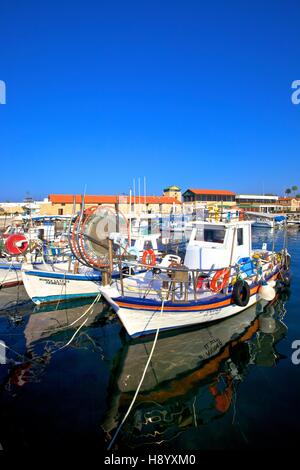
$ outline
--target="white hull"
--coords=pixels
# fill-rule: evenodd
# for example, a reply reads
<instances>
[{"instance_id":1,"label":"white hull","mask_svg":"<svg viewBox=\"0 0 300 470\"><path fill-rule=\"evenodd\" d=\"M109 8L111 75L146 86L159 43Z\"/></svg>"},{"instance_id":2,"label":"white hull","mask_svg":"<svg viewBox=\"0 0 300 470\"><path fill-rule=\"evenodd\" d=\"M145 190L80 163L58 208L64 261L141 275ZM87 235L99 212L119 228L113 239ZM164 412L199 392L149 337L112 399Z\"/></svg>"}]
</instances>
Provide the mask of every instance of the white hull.
<instances>
[{"instance_id":1,"label":"white hull","mask_svg":"<svg viewBox=\"0 0 300 470\"><path fill-rule=\"evenodd\" d=\"M120 307L117 311L117 314L128 333L132 337L136 337L156 332L157 329L166 330L177 328L187 327L199 324L206 323L226 318L233 315L237 314L250 307L260 300L259 295L253 295L250 299L248 305L245 307L241 307L236 305L232 305L218 309L208 310L203 310L183 312L176 312L156 311L152 310L148 311L142 310L132 310Z\"/></svg>"},{"instance_id":2,"label":"white hull","mask_svg":"<svg viewBox=\"0 0 300 470\"><path fill-rule=\"evenodd\" d=\"M0 288L4 288L11 287L15 286L19 284L22 284L22 280L20 268L19 269L15 269L12 267L0 266Z\"/></svg>"},{"instance_id":3,"label":"white hull","mask_svg":"<svg viewBox=\"0 0 300 470\"><path fill-rule=\"evenodd\" d=\"M48 303L73 299L82 298L93 297L99 294L100 281L98 276L91 276L84 274L76 274L50 272L44 271L24 270L22 273L23 282L28 295L34 303L39 304Z\"/></svg>"}]
</instances>

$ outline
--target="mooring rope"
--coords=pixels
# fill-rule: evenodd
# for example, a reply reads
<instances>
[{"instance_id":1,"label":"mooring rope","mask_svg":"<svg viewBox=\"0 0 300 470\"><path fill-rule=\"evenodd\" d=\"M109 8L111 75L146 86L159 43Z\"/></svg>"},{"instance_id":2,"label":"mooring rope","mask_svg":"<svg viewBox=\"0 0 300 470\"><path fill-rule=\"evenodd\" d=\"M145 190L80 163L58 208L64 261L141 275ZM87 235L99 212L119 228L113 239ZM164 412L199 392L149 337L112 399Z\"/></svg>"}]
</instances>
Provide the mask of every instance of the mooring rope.
<instances>
[{"instance_id":1,"label":"mooring rope","mask_svg":"<svg viewBox=\"0 0 300 470\"><path fill-rule=\"evenodd\" d=\"M53 354L65 348L69 345L70 345L73 340L83 326L85 325L89 318L89 316L87 316L87 317L77 329L68 342L64 345L57 349L58 350L53 351ZM96 302L98 302L101 297L101 293L99 293L93 302L81 317L74 322L72 323L74 324L76 322L85 315L87 315L89 312L94 306Z\"/></svg>"},{"instance_id":2,"label":"mooring rope","mask_svg":"<svg viewBox=\"0 0 300 470\"><path fill-rule=\"evenodd\" d=\"M122 427L129 415L137 397L145 376L153 355L157 341L160 329L158 326L155 336L151 351L146 364L140 381L131 403L123 419L117 429L117 430L108 447L107 450L110 450L114 443ZM163 313L163 311L165 299L163 299L162 302L161 310L159 316Z\"/></svg>"},{"instance_id":3,"label":"mooring rope","mask_svg":"<svg viewBox=\"0 0 300 470\"><path fill-rule=\"evenodd\" d=\"M15 270L16 272L16 270L13 265L13 260L11 260L11 262L9 266L9 268L6 273L6 274L0 284L0 290L4 284L5 281L11 270Z\"/></svg>"}]
</instances>

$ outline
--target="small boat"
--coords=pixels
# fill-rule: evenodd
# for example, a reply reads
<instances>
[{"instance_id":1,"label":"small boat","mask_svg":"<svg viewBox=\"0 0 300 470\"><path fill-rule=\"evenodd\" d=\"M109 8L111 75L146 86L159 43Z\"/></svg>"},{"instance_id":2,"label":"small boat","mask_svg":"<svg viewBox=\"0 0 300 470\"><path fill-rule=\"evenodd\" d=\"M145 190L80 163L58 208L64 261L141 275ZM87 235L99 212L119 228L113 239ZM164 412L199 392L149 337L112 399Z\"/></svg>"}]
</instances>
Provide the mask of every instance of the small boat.
<instances>
[{"instance_id":1,"label":"small boat","mask_svg":"<svg viewBox=\"0 0 300 470\"><path fill-rule=\"evenodd\" d=\"M23 283L21 273L21 263L17 262L13 263L6 261L4 261L0 263L0 289L4 288L13 287L19 285Z\"/></svg>"},{"instance_id":2,"label":"small boat","mask_svg":"<svg viewBox=\"0 0 300 470\"><path fill-rule=\"evenodd\" d=\"M21 233L13 233L6 237L3 245L2 256L0 259L0 288L12 287L23 283L21 272L23 263L31 263L32 269L38 269L40 268L53 270L53 266L61 265L61 263L65 263L65 259L69 257L69 254L66 250L62 251L60 247L50 246L40 240L33 240L28 238L28 236L20 232Z\"/></svg>"},{"instance_id":3,"label":"small boat","mask_svg":"<svg viewBox=\"0 0 300 470\"><path fill-rule=\"evenodd\" d=\"M66 263L44 264L34 264L24 263L22 266L22 272L21 277L28 295L35 304L44 304L53 302L71 300L79 298L86 298L98 296L102 279L102 275L100 271L91 267L76 263L64 262ZM157 241L160 234L138 235L132 236L130 246L125 238L121 234L115 233L111 233L109 238L117 245L120 257L125 252L138 261L141 261L143 253L146 253L145 259L152 255L155 259L159 253ZM119 270L116 265L113 277L119 277ZM121 268L128 273L129 269L124 262Z\"/></svg>"},{"instance_id":4,"label":"small boat","mask_svg":"<svg viewBox=\"0 0 300 470\"><path fill-rule=\"evenodd\" d=\"M257 212L253 212L249 211L251 212L245 212L246 215L252 219L252 227L259 228L268 228L273 229L283 227L286 221L286 217L283 215L274 214Z\"/></svg>"},{"instance_id":5,"label":"small boat","mask_svg":"<svg viewBox=\"0 0 300 470\"><path fill-rule=\"evenodd\" d=\"M290 256L285 248L277 253L263 249L252 251L251 221L211 222L203 222L193 229L183 260L167 255L159 265L150 267L144 272L113 280L110 284L100 287L100 291L105 299L111 304L130 336L135 337L154 333L158 330L167 330L216 321L239 313L258 302L260 299L271 300L275 297L275 285L278 278L288 283Z\"/></svg>"},{"instance_id":6,"label":"small boat","mask_svg":"<svg viewBox=\"0 0 300 470\"><path fill-rule=\"evenodd\" d=\"M22 265L22 277L23 283L28 295L35 304L42 304L60 301L83 298L94 297L99 294L99 288L102 277L100 272L84 266L80 266L78 271L70 268L69 263L63 263L49 267L49 265L34 265L26 263Z\"/></svg>"}]
</instances>

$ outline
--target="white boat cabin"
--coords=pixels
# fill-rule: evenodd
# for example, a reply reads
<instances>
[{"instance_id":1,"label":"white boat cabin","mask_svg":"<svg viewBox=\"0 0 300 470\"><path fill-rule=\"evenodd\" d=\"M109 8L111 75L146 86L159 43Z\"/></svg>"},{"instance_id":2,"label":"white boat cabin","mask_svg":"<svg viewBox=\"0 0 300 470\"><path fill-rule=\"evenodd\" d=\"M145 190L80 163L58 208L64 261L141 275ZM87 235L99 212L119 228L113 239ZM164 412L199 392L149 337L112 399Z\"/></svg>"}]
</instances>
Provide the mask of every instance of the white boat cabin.
<instances>
[{"instance_id":1,"label":"white boat cabin","mask_svg":"<svg viewBox=\"0 0 300 470\"><path fill-rule=\"evenodd\" d=\"M129 254L134 255L138 258L141 258L144 252L148 250L152 250L157 256L159 253L158 241L160 238L160 234L135 235L131 235L131 239L129 243L127 238L116 232L117 233L111 233L110 236L111 239L122 248Z\"/></svg>"},{"instance_id":2,"label":"white boat cabin","mask_svg":"<svg viewBox=\"0 0 300 470\"><path fill-rule=\"evenodd\" d=\"M247 258L251 257L252 250L251 225L251 221L241 221L239 222L225 223L217 222L213 223L205 222L198 222L196 227L192 231L185 255L184 265L191 269L197 269L206 270L223 268L236 263L242 258Z\"/></svg>"}]
</instances>

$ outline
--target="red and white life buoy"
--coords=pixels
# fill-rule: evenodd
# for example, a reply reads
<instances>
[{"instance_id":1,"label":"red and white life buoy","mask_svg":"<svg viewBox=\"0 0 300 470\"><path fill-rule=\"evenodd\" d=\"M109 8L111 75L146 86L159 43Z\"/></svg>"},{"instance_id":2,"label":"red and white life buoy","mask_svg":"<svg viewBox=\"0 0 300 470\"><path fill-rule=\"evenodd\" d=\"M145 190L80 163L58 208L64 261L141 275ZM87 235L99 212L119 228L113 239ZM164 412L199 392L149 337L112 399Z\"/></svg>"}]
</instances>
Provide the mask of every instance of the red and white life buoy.
<instances>
[{"instance_id":1,"label":"red and white life buoy","mask_svg":"<svg viewBox=\"0 0 300 470\"><path fill-rule=\"evenodd\" d=\"M28 242L27 238L22 234L20 234L16 233L11 235L6 239L5 244L5 248L6 252L12 255L19 255L25 253L28 248L29 243Z\"/></svg>"},{"instance_id":2,"label":"red and white life buoy","mask_svg":"<svg viewBox=\"0 0 300 470\"><path fill-rule=\"evenodd\" d=\"M230 270L228 269L223 269L216 271L216 272L211 282L210 287L212 291L217 293L221 291L227 284L229 280L230 274Z\"/></svg>"},{"instance_id":3,"label":"red and white life buoy","mask_svg":"<svg viewBox=\"0 0 300 470\"><path fill-rule=\"evenodd\" d=\"M145 250L142 257L142 264L152 267L156 264L156 256L153 250L151 249L147 249L149 250Z\"/></svg>"}]
</instances>

